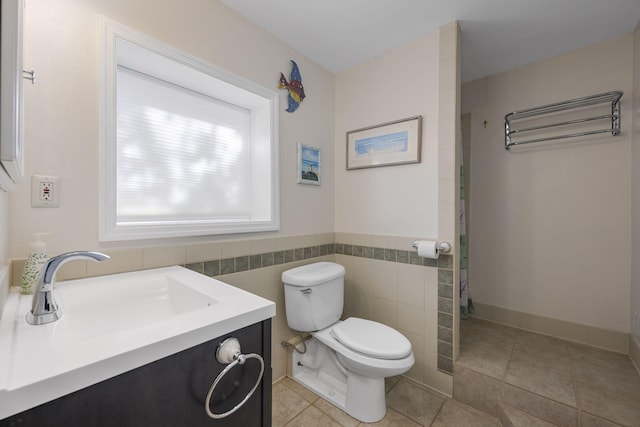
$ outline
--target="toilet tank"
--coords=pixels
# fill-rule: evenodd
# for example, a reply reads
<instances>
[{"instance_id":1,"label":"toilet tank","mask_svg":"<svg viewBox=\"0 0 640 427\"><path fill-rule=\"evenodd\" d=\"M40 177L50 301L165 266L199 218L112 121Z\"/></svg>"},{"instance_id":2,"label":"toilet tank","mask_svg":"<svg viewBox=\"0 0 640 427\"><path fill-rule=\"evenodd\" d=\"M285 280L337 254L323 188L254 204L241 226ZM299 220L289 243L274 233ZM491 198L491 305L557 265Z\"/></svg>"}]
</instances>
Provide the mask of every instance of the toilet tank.
<instances>
[{"instance_id":1,"label":"toilet tank","mask_svg":"<svg viewBox=\"0 0 640 427\"><path fill-rule=\"evenodd\" d=\"M345 270L342 265L330 262L319 262L298 267L284 271L282 275L282 281L284 285L286 316L289 327L297 331L308 332L324 329L339 320L343 310L344 280Z\"/></svg>"}]
</instances>

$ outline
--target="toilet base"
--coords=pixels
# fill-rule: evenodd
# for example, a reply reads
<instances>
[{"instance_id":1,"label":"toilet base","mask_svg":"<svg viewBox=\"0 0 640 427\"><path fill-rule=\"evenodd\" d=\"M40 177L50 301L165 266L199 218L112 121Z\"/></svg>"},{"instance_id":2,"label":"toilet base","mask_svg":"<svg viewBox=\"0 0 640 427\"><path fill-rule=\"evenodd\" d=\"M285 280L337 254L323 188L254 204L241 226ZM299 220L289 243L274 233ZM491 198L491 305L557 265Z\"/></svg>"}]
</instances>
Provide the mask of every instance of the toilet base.
<instances>
[{"instance_id":1,"label":"toilet base","mask_svg":"<svg viewBox=\"0 0 640 427\"><path fill-rule=\"evenodd\" d=\"M313 339L308 339L307 344L307 352L303 356L294 351L292 359L292 375L294 380L322 397L355 418L363 422L376 422L384 418L386 412L385 389L385 378L369 378L350 372L346 372L331 349Z\"/></svg>"}]
</instances>

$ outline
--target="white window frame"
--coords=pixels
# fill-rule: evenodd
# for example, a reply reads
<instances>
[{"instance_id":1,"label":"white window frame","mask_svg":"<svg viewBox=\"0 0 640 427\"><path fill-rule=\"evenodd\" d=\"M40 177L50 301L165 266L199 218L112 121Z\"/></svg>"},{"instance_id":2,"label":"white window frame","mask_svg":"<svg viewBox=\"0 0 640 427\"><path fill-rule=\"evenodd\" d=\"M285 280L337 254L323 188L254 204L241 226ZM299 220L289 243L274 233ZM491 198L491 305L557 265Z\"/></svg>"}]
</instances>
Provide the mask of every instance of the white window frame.
<instances>
[{"instance_id":1,"label":"white window frame","mask_svg":"<svg viewBox=\"0 0 640 427\"><path fill-rule=\"evenodd\" d=\"M278 110L279 98L277 93L220 68L104 17L99 17L101 35L100 66L100 114L99 135L100 157L99 224L99 237L101 241L113 241L256 232L280 230L279 189L279 160ZM260 157L261 162L270 161L270 191L252 191L252 205L263 206L258 217L246 219L163 221L148 223L128 223L118 222L116 208L116 155L117 119L116 78L119 61L116 46L119 39L148 51L149 56L140 58L139 64L133 64L134 68L148 66L148 61L159 61L163 66L154 68L155 76L180 85L181 79L197 86L198 76L203 80L202 85L215 92L216 97L251 111L252 140L269 138L268 147ZM265 180L264 176L255 179Z\"/></svg>"}]
</instances>

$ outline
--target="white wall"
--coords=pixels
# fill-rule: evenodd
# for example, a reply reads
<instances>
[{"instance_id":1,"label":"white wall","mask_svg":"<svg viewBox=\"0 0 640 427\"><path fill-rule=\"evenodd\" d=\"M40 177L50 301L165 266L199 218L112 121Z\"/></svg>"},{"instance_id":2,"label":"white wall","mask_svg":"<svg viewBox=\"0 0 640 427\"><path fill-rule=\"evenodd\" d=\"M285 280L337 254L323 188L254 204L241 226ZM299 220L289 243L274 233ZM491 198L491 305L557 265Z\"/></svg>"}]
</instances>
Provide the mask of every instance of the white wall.
<instances>
[{"instance_id":1,"label":"white wall","mask_svg":"<svg viewBox=\"0 0 640 427\"><path fill-rule=\"evenodd\" d=\"M632 35L627 35L463 85L463 112L472 112L471 147L471 228L473 237L470 243L469 268L471 292L474 301L518 312L624 333L629 333L631 222L631 167ZM543 147L539 144L505 151L503 115L512 111L613 90L622 90L622 134L614 138L609 135Z\"/></svg>"},{"instance_id":2,"label":"white wall","mask_svg":"<svg viewBox=\"0 0 640 427\"><path fill-rule=\"evenodd\" d=\"M633 104L632 161L632 228L631 289L631 308L632 326L631 330L633 337L631 352L637 366L640 366L640 20L633 35L634 45L633 56L634 62L633 67Z\"/></svg>"},{"instance_id":3,"label":"white wall","mask_svg":"<svg viewBox=\"0 0 640 427\"><path fill-rule=\"evenodd\" d=\"M4 307L4 302L9 290L10 280L10 276L9 272L10 268L10 262L8 258L8 233L9 229L8 224L8 202L7 204L8 194L4 191L0 189L0 316Z\"/></svg>"},{"instance_id":4,"label":"white wall","mask_svg":"<svg viewBox=\"0 0 640 427\"><path fill-rule=\"evenodd\" d=\"M28 0L25 12L25 67L36 69L37 85L25 85L25 179L12 193L0 193L0 262L12 261L12 284L17 285L33 232L50 232L46 239L50 256L72 250L102 250L111 256L110 262L97 264L79 261L65 265L57 275L60 280L180 264L202 265L204 261L312 247L333 242L334 218L333 134L334 76L330 73L252 24L217 0L160 0L152 3L142 0ZM98 21L99 13L266 87L277 91L280 72L289 73L291 58L299 64L307 97L295 113L286 113L286 91L280 91L280 176L281 230L277 232L176 239L102 243L98 241ZM286 324L283 289L280 279L282 271L298 264L289 263L223 275L222 280L274 301L277 313L272 323L272 360L274 381L285 375L287 354L279 342L294 335ZM296 184L296 145L298 141L321 148L323 157L321 187ZM54 209L30 208L30 179L33 174L59 175L61 179L61 207ZM8 286L0 280L0 310Z\"/></svg>"},{"instance_id":5,"label":"white wall","mask_svg":"<svg viewBox=\"0 0 640 427\"><path fill-rule=\"evenodd\" d=\"M456 247L455 191L456 187L455 147L458 104L458 25L453 23L336 76L335 153L336 200L335 213L336 241L340 244L390 249L392 253L412 250L411 243L418 238L446 238ZM452 390L452 377L442 372L454 357L451 342L441 343L438 326L453 330L453 324L439 325L441 317L454 318L457 311L455 294L445 297L454 310L439 317L440 301L438 268L430 266L338 254L336 260L346 266L345 299L345 316L356 316L376 320L398 329L411 341L416 363L407 375L417 381L449 394ZM422 163L346 171L346 131L422 114Z\"/></svg>"},{"instance_id":6,"label":"white wall","mask_svg":"<svg viewBox=\"0 0 640 427\"><path fill-rule=\"evenodd\" d=\"M364 64L336 76L335 131L335 155L336 203L335 226L337 232L424 237L438 237L437 201L438 157L437 153L438 119L438 41L437 32L418 39ZM422 162L417 164L346 171L346 132L416 115L423 115Z\"/></svg>"},{"instance_id":7,"label":"white wall","mask_svg":"<svg viewBox=\"0 0 640 427\"><path fill-rule=\"evenodd\" d=\"M25 66L37 70L38 84L25 86L26 179L9 196L9 225L8 256L13 259L27 256L31 233L42 231L52 233L47 239L50 254L82 249L107 249L119 246L145 246L170 243L175 244L177 240L102 244L98 242L98 36L97 15L102 14L171 45L276 91L280 72L290 73L290 59L295 59L300 68L307 97L295 113L286 113L286 91L281 91L280 134L281 228L280 233L264 233L265 237L333 232L333 162L324 161L321 187L296 185L296 143L300 141L321 148L325 159L333 158L333 75L269 35L218 1L211 0L159 1L152 4L142 0L125 1L79 0L30 0L25 11ZM35 173L61 176L61 207L56 209L35 209L30 207L30 178ZM229 239L225 238L190 238L184 242ZM243 235L230 237L244 239L250 236Z\"/></svg>"}]
</instances>

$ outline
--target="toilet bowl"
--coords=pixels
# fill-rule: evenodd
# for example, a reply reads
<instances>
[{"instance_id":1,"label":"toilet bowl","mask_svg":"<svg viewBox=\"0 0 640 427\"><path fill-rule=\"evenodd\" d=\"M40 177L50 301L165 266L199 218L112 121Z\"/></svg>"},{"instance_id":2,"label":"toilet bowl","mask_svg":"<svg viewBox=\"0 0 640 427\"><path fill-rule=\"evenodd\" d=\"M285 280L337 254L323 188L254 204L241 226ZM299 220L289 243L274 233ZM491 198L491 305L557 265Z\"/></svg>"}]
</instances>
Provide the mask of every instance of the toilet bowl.
<instances>
[{"instance_id":1,"label":"toilet bowl","mask_svg":"<svg viewBox=\"0 0 640 427\"><path fill-rule=\"evenodd\" d=\"M322 262L295 268L284 272L282 278L285 288L285 301L287 320L291 329L311 333L311 338L306 343L306 351L302 354L294 352L292 371L293 379L309 388L360 421L367 422L376 422L384 417L386 410L384 378L391 376L400 375L408 371L415 362L410 342L401 333L384 324L354 317L339 321L343 309L344 267L336 263Z\"/></svg>"}]
</instances>

